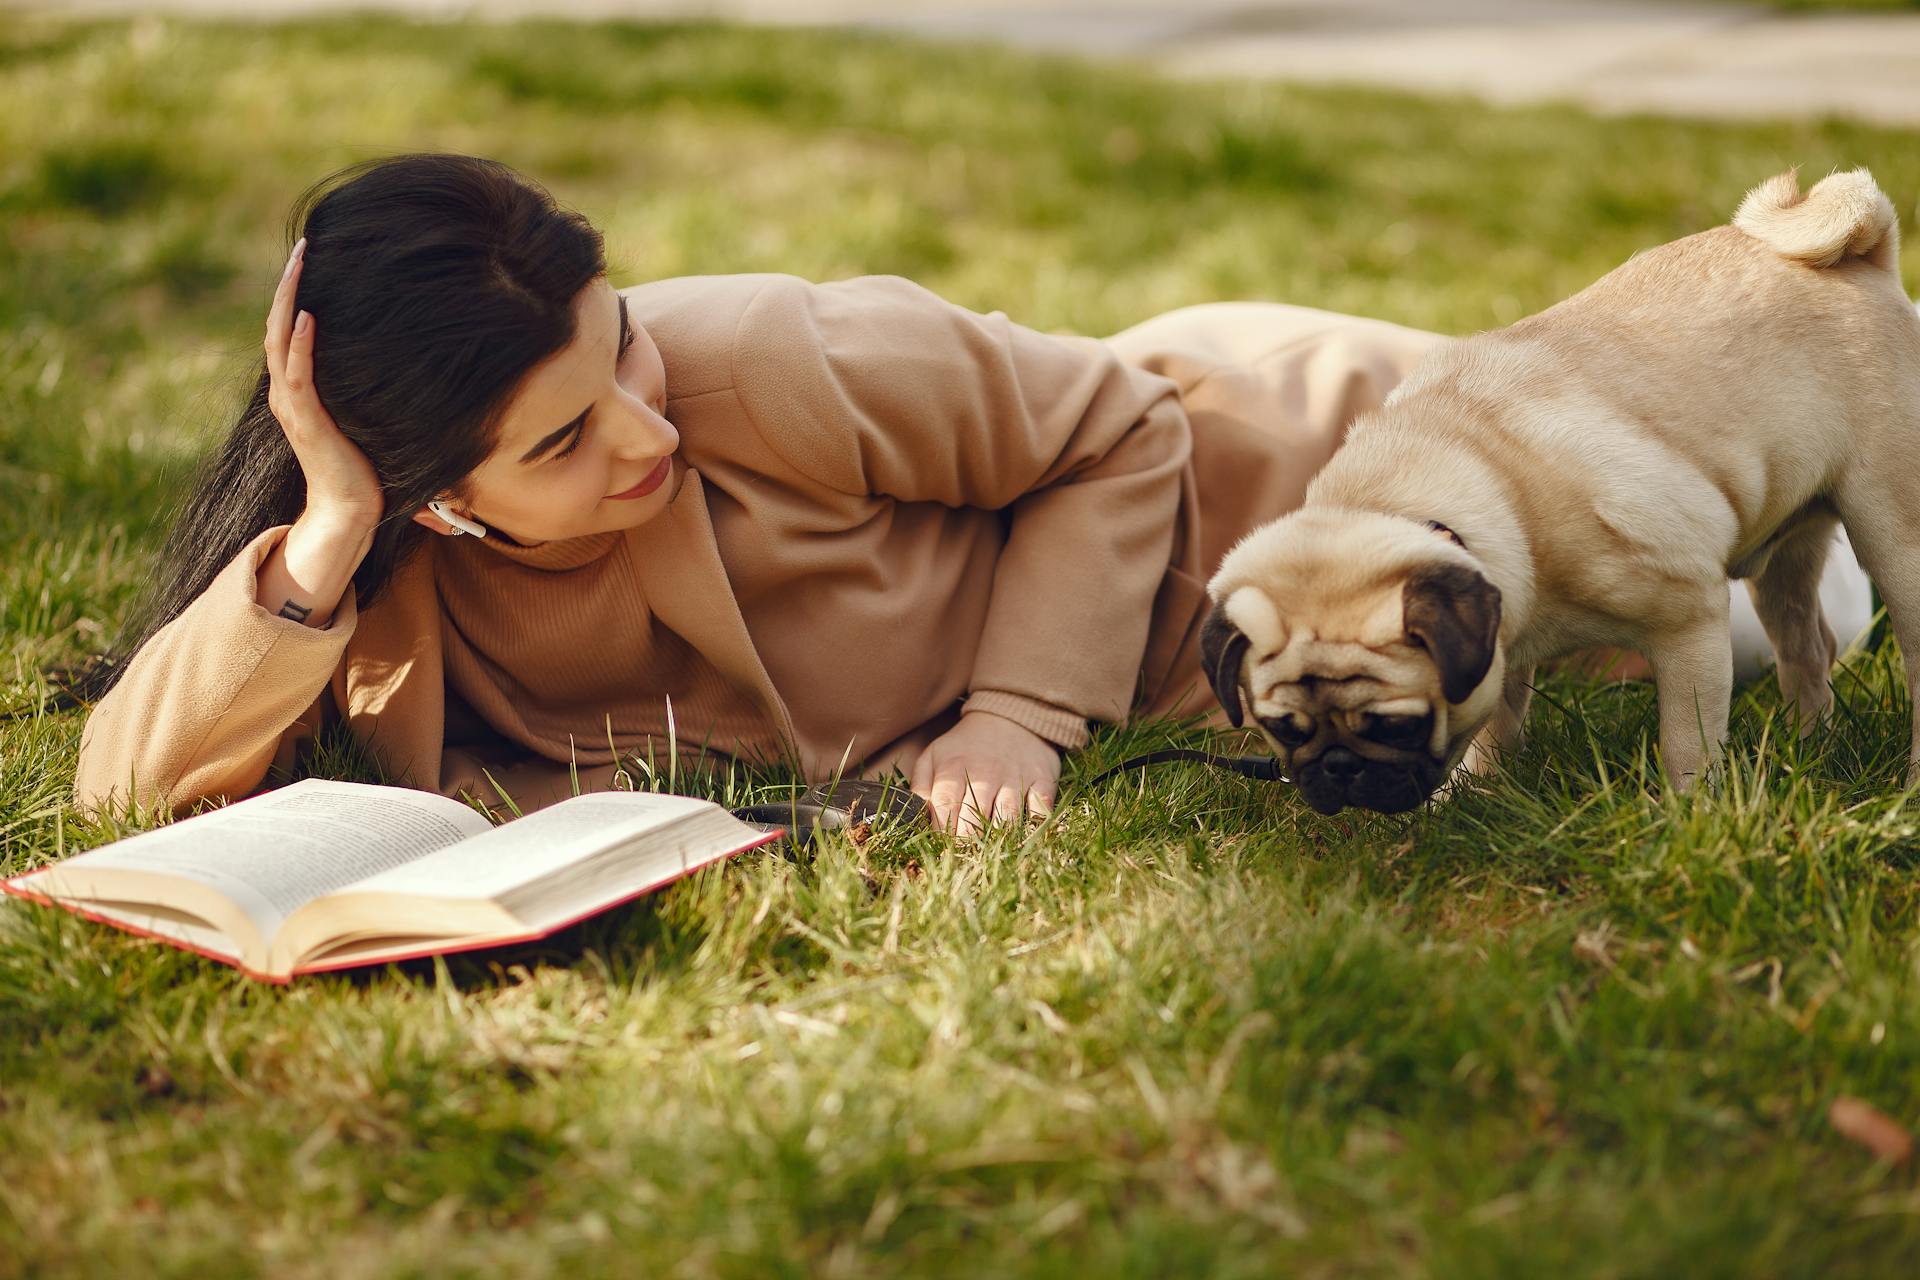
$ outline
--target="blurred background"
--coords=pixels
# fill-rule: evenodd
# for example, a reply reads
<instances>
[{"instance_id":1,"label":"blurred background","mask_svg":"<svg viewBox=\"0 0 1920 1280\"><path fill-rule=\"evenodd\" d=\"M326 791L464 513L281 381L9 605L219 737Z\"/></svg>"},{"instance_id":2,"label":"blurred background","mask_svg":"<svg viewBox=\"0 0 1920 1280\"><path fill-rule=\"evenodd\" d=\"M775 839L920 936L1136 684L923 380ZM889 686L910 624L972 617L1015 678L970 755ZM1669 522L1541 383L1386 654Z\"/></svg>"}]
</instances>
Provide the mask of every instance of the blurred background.
<instances>
[{"instance_id":1,"label":"blurred background","mask_svg":"<svg viewBox=\"0 0 1920 1280\"><path fill-rule=\"evenodd\" d=\"M38 5L77 14L162 13L259 19L376 9L442 21L561 17L584 19L701 20L865 28L936 38L994 41L1020 48L1135 60L1178 75L1241 75L1473 93L1494 101L1572 100L1607 111L1642 109L1722 116L1773 116L1834 111L1895 124L1913 124L1920 107L1920 0L1697 0L1679 4L1654 0L785 0L229 0L72 0L52 5ZM0 0L0 7L36 8L32 0Z\"/></svg>"}]
</instances>

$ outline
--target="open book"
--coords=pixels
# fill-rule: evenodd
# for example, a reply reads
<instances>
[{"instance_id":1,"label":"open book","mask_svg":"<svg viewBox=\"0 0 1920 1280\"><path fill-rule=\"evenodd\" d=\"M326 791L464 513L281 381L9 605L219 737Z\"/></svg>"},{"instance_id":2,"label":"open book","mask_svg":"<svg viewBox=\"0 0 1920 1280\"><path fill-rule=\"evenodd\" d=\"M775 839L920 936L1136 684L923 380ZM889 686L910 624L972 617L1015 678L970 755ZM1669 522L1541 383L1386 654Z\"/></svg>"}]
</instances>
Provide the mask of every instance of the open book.
<instances>
[{"instance_id":1,"label":"open book","mask_svg":"<svg viewBox=\"0 0 1920 1280\"><path fill-rule=\"evenodd\" d=\"M80 854L42 870L0 882L1 891L57 906L230 963L257 978L280 983L300 974L536 939L781 834L744 823L716 804L693 798L633 791L577 795L498 827L465 804L433 793L405 788L309 779Z\"/></svg>"}]
</instances>

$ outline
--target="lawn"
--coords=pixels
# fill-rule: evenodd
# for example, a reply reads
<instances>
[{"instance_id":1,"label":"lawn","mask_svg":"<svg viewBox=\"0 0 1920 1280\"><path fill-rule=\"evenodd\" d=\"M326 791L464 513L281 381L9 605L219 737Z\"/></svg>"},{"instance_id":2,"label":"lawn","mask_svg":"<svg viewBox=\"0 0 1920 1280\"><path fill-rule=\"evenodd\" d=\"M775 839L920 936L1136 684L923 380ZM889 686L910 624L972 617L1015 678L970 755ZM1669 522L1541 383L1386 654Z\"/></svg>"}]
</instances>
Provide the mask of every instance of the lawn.
<instances>
[{"instance_id":1,"label":"lawn","mask_svg":"<svg viewBox=\"0 0 1920 1280\"><path fill-rule=\"evenodd\" d=\"M1894 652L1847 665L1834 728L1801 743L1787 737L1771 679L1739 693L1727 779L1716 793L1676 799L1650 779L1651 690L1556 677L1542 688L1533 742L1508 776L1407 817L1315 816L1283 788L1180 767L1091 789L1076 781L1128 748L1180 737L1171 726L1107 732L1070 769L1054 822L968 844L903 833L749 856L537 947L269 989L207 962L45 910L0 904L0 1275L986 1275L1885 1276L1910 1269L1920 1238L1917 1180L1835 1134L1826 1107L1843 1094L1920 1121L1920 811L1898 795L1908 712ZM1911 223L1920 181L1920 136L1837 123L1705 125L1334 91L1158 82L1129 71L878 38L688 26L418 26L372 18L271 28L9 20L0 44L0 696L30 707L46 690L37 669L103 647L124 615L182 477L250 385L261 320L287 246L284 213L304 184L345 162L412 148L497 155L543 180L606 229L617 283L691 272L903 273L962 303L1044 327L1106 333L1166 308L1216 298L1273 297L1458 332L1504 323L1572 292L1636 250L1725 220L1748 185L1779 169L1869 165ZM23 871L118 833L67 808L80 712L0 721L0 875ZM354 777L344 750L317 767Z\"/></svg>"}]
</instances>

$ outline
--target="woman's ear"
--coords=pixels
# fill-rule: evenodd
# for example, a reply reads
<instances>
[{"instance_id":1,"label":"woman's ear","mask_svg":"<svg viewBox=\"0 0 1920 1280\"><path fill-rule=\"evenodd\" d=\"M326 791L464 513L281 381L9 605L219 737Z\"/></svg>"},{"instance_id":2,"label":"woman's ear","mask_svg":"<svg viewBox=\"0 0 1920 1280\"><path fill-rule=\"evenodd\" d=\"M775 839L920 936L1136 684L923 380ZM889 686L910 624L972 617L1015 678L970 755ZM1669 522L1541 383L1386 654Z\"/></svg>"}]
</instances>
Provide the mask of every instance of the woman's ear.
<instances>
[{"instance_id":1,"label":"woman's ear","mask_svg":"<svg viewBox=\"0 0 1920 1280\"><path fill-rule=\"evenodd\" d=\"M454 510L445 499L437 499L428 503L425 509L415 512L411 518L417 523L437 533L448 536L467 534L485 538L487 530L484 526Z\"/></svg>"},{"instance_id":2,"label":"woman's ear","mask_svg":"<svg viewBox=\"0 0 1920 1280\"><path fill-rule=\"evenodd\" d=\"M412 520L417 523L435 533L451 536L456 535L460 532L453 528L423 507L412 515Z\"/></svg>"}]
</instances>

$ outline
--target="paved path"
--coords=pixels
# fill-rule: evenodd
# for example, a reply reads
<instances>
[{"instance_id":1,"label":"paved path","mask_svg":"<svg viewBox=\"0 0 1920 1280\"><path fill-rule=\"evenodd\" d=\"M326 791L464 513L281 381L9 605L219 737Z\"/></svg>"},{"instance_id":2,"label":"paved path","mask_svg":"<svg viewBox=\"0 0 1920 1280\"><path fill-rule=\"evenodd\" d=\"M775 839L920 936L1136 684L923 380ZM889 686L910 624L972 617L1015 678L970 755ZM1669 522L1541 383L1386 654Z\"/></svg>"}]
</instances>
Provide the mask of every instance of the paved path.
<instances>
[{"instance_id":1,"label":"paved path","mask_svg":"<svg viewBox=\"0 0 1920 1280\"><path fill-rule=\"evenodd\" d=\"M1375 84L1408 89L1467 92L1498 102L1567 100L1598 110L1738 117L1835 114L1920 127L1920 14L1783 13L1739 4L1645 0L55 0L0 0L0 9L38 8L90 14L145 12L261 18L376 7L434 18L502 19L537 14L589 17L704 17L788 25L848 24L936 37L995 40L1031 48L1130 59L1179 75L1229 75Z\"/></svg>"}]
</instances>

